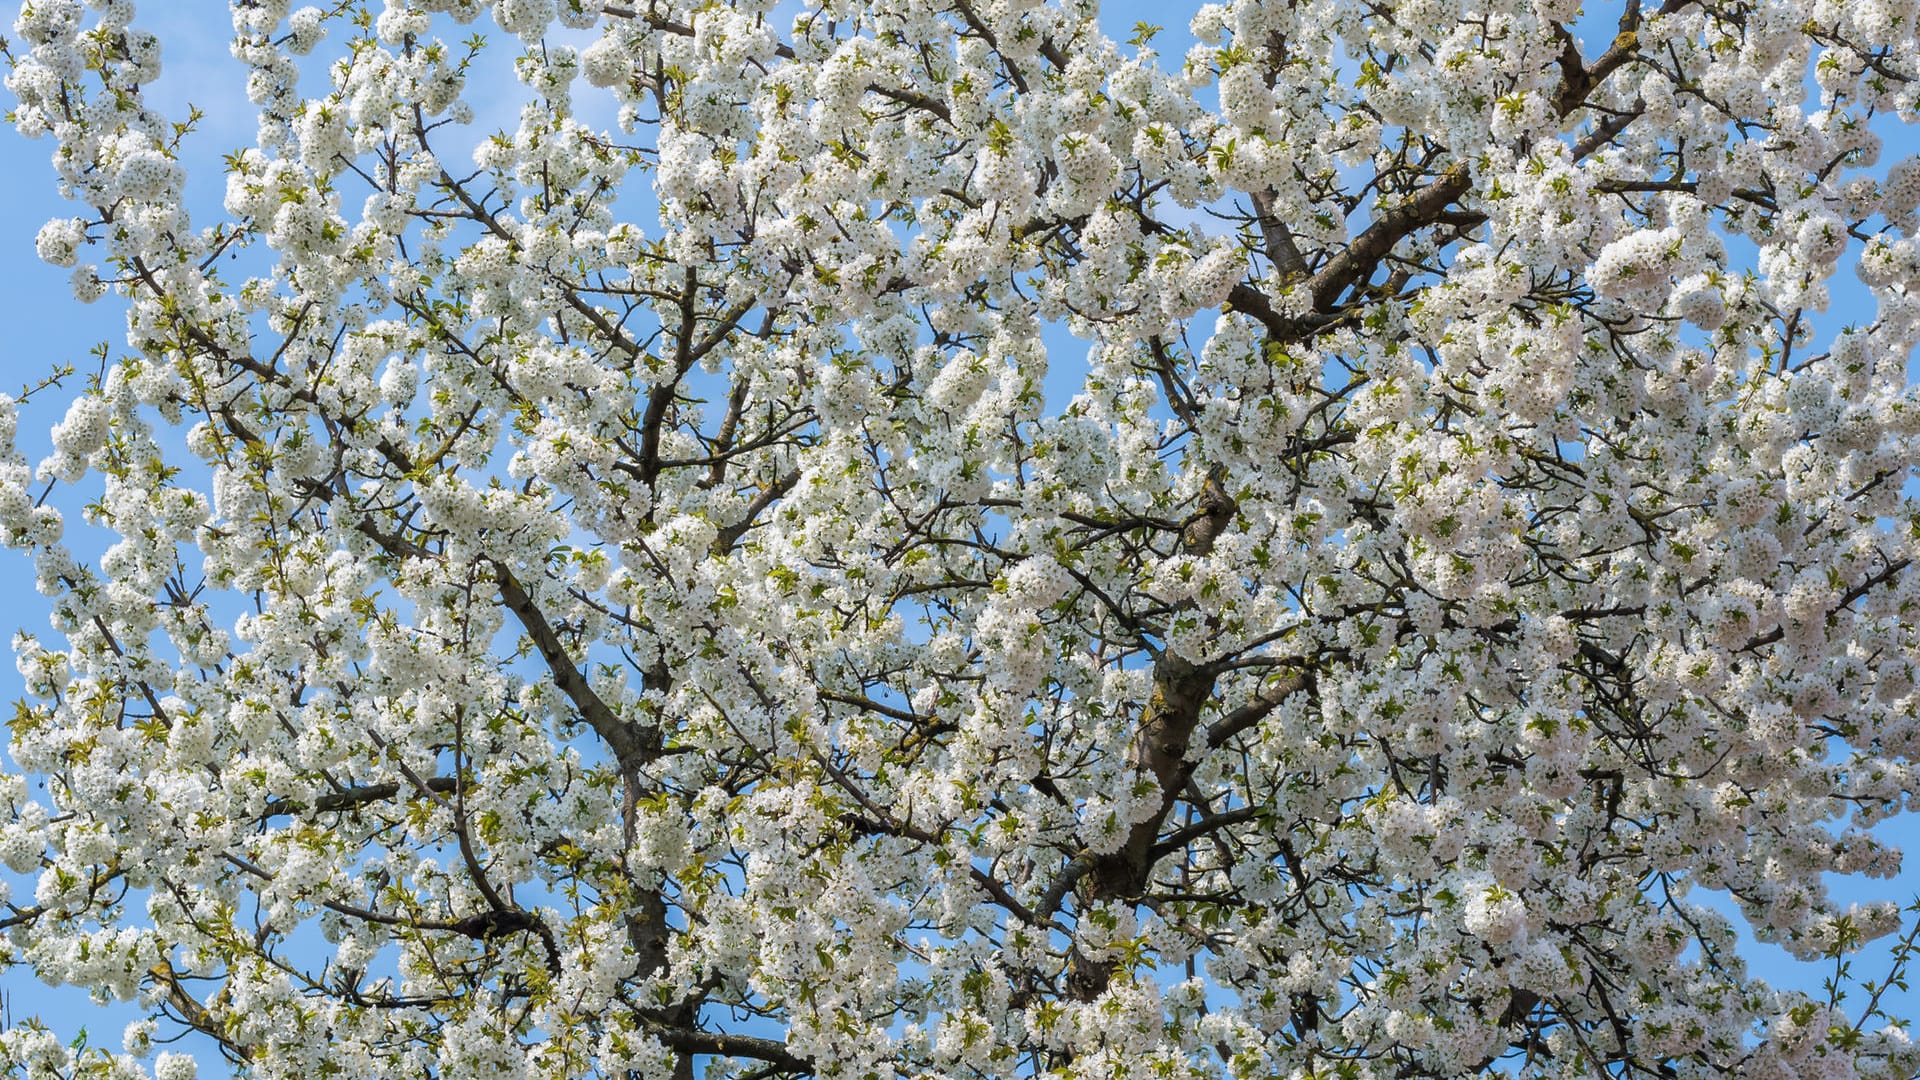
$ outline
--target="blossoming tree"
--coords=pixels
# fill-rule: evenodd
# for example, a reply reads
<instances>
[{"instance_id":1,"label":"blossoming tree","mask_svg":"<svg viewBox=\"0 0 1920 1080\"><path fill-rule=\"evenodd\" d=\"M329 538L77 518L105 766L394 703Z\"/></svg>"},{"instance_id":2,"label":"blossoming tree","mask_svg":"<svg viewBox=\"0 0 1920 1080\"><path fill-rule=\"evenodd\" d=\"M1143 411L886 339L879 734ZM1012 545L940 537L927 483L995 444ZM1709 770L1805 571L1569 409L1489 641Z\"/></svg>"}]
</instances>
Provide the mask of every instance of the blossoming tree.
<instances>
[{"instance_id":1,"label":"blossoming tree","mask_svg":"<svg viewBox=\"0 0 1920 1080\"><path fill-rule=\"evenodd\" d=\"M1906 374L1920 328L1920 159L1878 163L1883 135L1920 119L1914 0L1670 0L1582 14L1575 0L1239 0L1198 10L1184 58L1105 36L1087 0L389 0L383 10L234 0L231 20L259 138L228 159L224 216L191 221L182 195L192 124L144 101L161 52L126 0L30 0L9 44L15 125L44 137L76 213L43 229L39 254L127 317L35 463L13 447L32 401L0 412L0 537L31 556L53 623L15 646L31 696L13 716L0 859L38 884L4 906L11 962L151 1009L129 1056L69 1050L30 1026L0 1034L5 1058L37 1075L135 1075L142 1041L196 1028L255 1077L966 1077L1913 1076L1920 1059L1871 988L1819 997L1769 988L1743 967L1736 926L1804 958L1841 958L1899 927L1894 908L1832 903L1824 874L1890 875L1900 856L1870 830L1912 796L1920 737L1920 504L1901 492L1920 456L1920 400ZM469 81L478 50L512 49L525 100L517 128L473 141ZM1823 318L1837 274L1859 277L1870 322ZM81 558L61 507L108 541ZM1041 343L1059 324L1085 343L1085 360Z\"/></svg>"}]
</instances>

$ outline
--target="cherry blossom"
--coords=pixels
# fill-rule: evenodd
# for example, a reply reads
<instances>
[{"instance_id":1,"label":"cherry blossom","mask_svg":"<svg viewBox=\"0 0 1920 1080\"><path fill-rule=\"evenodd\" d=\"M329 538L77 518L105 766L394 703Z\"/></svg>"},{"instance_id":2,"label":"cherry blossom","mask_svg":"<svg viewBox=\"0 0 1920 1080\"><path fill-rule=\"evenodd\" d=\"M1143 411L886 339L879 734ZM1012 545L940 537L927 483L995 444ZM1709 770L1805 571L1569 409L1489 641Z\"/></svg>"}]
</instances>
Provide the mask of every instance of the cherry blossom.
<instances>
[{"instance_id":1,"label":"cherry blossom","mask_svg":"<svg viewBox=\"0 0 1920 1080\"><path fill-rule=\"evenodd\" d=\"M10 962L146 1011L118 1048L66 1046L35 1022L0 1031L0 1059L29 1076L196 1076L168 1038L194 1032L254 1076L627 1077L1914 1076L1920 1055L1864 972L1816 996L1754 977L1740 935L1839 964L1872 941L1915 941L1893 904L1836 901L1835 876L1891 877L1902 857L1875 826L1905 811L1919 783L1919 395L1906 374L1920 336L1920 163L1887 137L1920 121L1915 8L1882 0L1635 0L1600 14L1560 0L1231 1L1189 12L1193 48L1162 56L1151 28L1117 42L1079 0L820 0L232 2L233 97L253 106L253 144L229 155L217 219L190 215L185 184L216 159L146 95L166 52L128 0L31 0L8 39L13 126L43 147L73 208L39 232L36 253L125 324L96 367L0 400L0 533L46 598L46 624L13 640L24 687L0 784L0 862L30 882L0 900ZM23 421L53 448L34 461L17 438Z\"/></svg>"}]
</instances>

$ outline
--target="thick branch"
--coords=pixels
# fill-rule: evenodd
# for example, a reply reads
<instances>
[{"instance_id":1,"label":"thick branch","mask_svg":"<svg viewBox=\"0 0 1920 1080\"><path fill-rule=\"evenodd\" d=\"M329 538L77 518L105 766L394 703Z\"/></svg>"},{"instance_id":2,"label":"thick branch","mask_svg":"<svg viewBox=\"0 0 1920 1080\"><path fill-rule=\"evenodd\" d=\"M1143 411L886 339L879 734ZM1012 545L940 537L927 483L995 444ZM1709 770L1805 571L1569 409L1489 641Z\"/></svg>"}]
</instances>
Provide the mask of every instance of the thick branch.
<instances>
[{"instance_id":1,"label":"thick branch","mask_svg":"<svg viewBox=\"0 0 1920 1080\"><path fill-rule=\"evenodd\" d=\"M765 1062L783 1073L810 1075L813 1070L811 1062L792 1053L782 1041L736 1034L718 1033L667 1025L652 1025L653 1034L668 1048L687 1054L706 1054L730 1057L746 1057Z\"/></svg>"},{"instance_id":2,"label":"thick branch","mask_svg":"<svg viewBox=\"0 0 1920 1080\"><path fill-rule=\"evenodd\" d=\"M646 745L633 727L619 717L597 694L569 655L547 619L509 569L496 561L492 561L496 579L503 603L515 616L528 634L552 674L556 685L570 700L590 727L605 741L614 754L623 774L632 774L649 756Z\"/></svg>"},{"instance_id":3,"label":"thick branch","mask_svg":"<svg viewBox=\"0 0 1920 1080\"><path fill-rule=\"evenodd\" d=\"M1210 750L1223 746L1235 736L1253 727L1270 714L1289 697L1309 685L1310 679L1306 672L1293 672L1282 678L1267 683L1255 695L1253 699L1216 721L1207 731L1206 746Z\"/></svg>"},{"instance_id":4,"label":"thick branch","mask_svg":"<svg viewBox=\"0 0 1920 1080\"><path fill-rule=\"evenodd\" d=\"M163 1000L172 1006L189 1026L215 1039L223 1049L243 1062L250 1062L255 1057L253 1048L234 1041L228 1033L223 1020L193 997L181 984L180 977L168 963L162 962L147 970L163 991Z\"/></svg>"},{"instance_id":5,"label":"thick branch","mask_svg":"<svg viewBox=\"0 0 1920 1080\"><path fill-rule=\"evenodd\" d=\"M330 813L356 810L373 803L393 798L401 790L397 782L381 782L353 787L319 796L312 803L310 809L315 813ZM263 818L297 813L309 808L307 804L292 799L276 799L268 802L262 813ZM424 785L428 790L441 793L452 793L459 785L459 781L452 777L433 777L424 779Z\"/></svg>"}]
</instances>

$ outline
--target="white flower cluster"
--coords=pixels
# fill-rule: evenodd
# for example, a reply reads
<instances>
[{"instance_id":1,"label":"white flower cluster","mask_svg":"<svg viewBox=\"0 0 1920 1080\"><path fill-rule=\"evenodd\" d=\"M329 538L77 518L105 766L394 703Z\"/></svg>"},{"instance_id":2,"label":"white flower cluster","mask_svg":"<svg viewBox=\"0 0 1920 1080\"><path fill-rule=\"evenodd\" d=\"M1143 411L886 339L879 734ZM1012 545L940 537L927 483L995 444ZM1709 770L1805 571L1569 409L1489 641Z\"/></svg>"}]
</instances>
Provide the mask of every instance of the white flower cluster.
<instances>
[{"instance_id":1,"label":"white flower cluster","mask_svg":"<svg viewBox=\"0 0 1920 1080\"><path fill-rule=\"evenodd\" d=\"M53 219L42 228L36 238L36 250L40 258L56 266L69 267L74 265L79 248L86 240L86 224L79 219Z\"/></svg>"}]
</instances>

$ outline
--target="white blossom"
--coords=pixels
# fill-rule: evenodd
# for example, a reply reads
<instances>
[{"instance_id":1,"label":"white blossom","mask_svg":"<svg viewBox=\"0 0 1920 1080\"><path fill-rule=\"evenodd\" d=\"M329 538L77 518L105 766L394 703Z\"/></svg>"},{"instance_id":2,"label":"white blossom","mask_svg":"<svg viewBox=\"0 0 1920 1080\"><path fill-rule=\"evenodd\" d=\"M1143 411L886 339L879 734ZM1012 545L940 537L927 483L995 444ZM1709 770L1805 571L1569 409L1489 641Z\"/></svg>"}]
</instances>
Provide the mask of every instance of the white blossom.
<instances>
[{"instance_id":1,"label":"white blossom","mask_svg":"<svg viewBox=\"0 0 1920 1080\"><path fill-rule=\"evenodd\" d=\"M234 0L227 95L257 122L227 143L150 92L167 48L131 0L21 3L5 81L16 131L41 143L71 208L39 229L34 250L122 324L97 358L0 397L0 535L41 597L12 645L22 685L0 781L0 899L13 964L139 1010L117 1048L70 1045L27 1021L0 1032L3 1068L29 1076L192 1077L209 1041L256 1076L1031 1077L1767 1075L1907 1078L1920 1062L1858 951L1903 929L1891 903L1839 903L1841 879L1885 880L1902 858L1886 828L1919 791L1919 397L1907 374L1920 334L1920 159L1908 155L1920 88L1911 4L1798 0L1594 10L1566 0L1219 3L1179 12L1193 47L1111 39L1112 10L1063 1L759 3L401 0L357 7ZM1818 999L1748 970L1751 940L1842 973Z\"/></svg>"}]
</instances>

